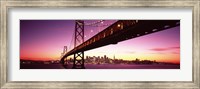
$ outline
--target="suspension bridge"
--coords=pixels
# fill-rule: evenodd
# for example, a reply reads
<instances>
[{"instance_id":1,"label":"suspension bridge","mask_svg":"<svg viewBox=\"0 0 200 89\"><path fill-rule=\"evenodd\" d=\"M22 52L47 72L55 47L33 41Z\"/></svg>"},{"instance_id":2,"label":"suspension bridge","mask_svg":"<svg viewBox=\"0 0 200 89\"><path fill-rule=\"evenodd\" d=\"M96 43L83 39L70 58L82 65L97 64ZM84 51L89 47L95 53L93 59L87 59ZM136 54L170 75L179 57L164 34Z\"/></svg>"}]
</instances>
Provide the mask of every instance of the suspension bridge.
<instances>
[{"instance_id":1,"label":"suspension bridge","mask_svg":"<svg viewBox=\"0 0 200 89\"><path fill-rule=\"evenodd\" d=\"M113 23L114 24L109 24L97 25L105 20L100 20L96 22L90 23L86 23L82 20L76 20L75 23L74 45L74 47L72 50L68 51L67 50L67 46L64 46L64 49L61 58L61 64L62 62L63 66L67 66L65 60L68 56L73 55L73 67L71 68L80 69L85 68L84 63L84 51L85 51L112 44L116 44L119 42L135 38L164 30L174 27L179 26L180 24L180 20L119 20ZM85 33L84 34L85 27L83 26L92 26L94 27L109 26L103 30L99 32L95 35L88 39L89 40L84 41Z\"/></svg>"}]
</instances>

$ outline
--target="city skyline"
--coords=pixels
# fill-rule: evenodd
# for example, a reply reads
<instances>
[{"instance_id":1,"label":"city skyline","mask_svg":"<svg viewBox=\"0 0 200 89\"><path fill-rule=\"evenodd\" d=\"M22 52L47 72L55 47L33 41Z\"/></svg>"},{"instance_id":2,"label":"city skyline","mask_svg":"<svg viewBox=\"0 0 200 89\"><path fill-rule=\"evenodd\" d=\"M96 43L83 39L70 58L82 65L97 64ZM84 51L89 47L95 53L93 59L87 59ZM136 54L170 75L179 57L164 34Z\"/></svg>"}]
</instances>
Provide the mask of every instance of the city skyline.
<instances>
[{"instance_id":1,"label":"city skyline","mask_svg":"<svg viewBox=\"0 0 200 89\"><path fill-rule=\"evenodd\" d=\"M164 64L165 65L181 65L179 64L174 63L162 62L158 62L155 60L148 60L146 59L144 60L136 58L135 60L126 60L114 58L116 57L114 55L113 58L110 58L105 55L103 56L86 56L85 60L84 60L86 65L90 64L95 65L102 65L107 64L105 65L114 64L119 64L134 65L134 64L141 65L153 65L155 64L160 65ZM60 64L60 60L49 60L43 61L39 60L41 61L33 60L35 61L31 60L20 60L20 65L21 63L23 67L23 64L31 64L29 65L34 64ZM68 59L64 61L66 62L64 63L67 63L66 67L68 65L72 65L73 63L73 59L71 58Z\"/></svg>"},{"instance_id":2,"label":"city skyline","mask_svg":"<svg viewBox=\"0 0 200 89\"><path fill-rule=\"evenodd\" d=\"M63 46L67 46L70 48L70 44L72 37L74 29L74 20L21 20L20 23L20 59L43 60L58 60L60 57L60 55L63 50ZM144 36L132 39L117 43L118 44L110 45L90 50L85 52L85 56L97 56L108 55L108 57L112 57L114 54L116 58L127 60L133 60L137 58L142 59L154 60L162 62L165 62L180 63L180 26L178 26L173 28ZM85 26L85 41L99 32L108 26L100 27L89 27ZM107 20L100 24L112 24L117 21L115 20ZM88 23L93 22L98 20L86 20L84 21Z\"/></svg>"}]
</instances>

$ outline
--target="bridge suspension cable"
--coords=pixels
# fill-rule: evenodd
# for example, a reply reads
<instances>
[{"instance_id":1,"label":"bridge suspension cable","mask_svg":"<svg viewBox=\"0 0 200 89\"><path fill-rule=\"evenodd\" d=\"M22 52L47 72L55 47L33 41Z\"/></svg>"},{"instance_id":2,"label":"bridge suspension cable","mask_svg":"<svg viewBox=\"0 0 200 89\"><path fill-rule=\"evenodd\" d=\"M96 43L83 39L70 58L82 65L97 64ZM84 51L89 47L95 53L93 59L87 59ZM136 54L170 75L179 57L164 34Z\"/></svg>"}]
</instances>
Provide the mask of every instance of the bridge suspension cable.
<instances>
[{"instance_id":1,"label":"bridge suspension cable","mask_svg":"<svg viewBox=\"0 0 200 89\"><path fill-rule=\"evenodd\" d=\"M75 32L73 32L72 38L70 43L69 46L69 50L73 49L73 48L74 43L73 45L74 41Z\"/></svg>"},{"instance_id":2,"label":"bridge suspension cable","mask_svg":"<svg viewBox=\"0 0 200 89\"><path fill-rule=\"evenodd\" d=\"M110 24L104 24L105 20L97 20L99 21L89 23L85 22L84 23L84 26L99 27L103 27L112 25ZM81 25L83 25L83 24L80 23L76 21L78 23Z\"/></svg>"},{"instance_id":3,"label":"bridge suspension cable","mask_svg":"<svg viewBox=\"0 0 200 89\"><path fill-rule=\"evenodd\" d=\"M84 22L85 27L86 26L90 26L95 25L101 23L102 23L106 20L98 20L98 21L90 23Z\"/></svg>"}]
</instances>

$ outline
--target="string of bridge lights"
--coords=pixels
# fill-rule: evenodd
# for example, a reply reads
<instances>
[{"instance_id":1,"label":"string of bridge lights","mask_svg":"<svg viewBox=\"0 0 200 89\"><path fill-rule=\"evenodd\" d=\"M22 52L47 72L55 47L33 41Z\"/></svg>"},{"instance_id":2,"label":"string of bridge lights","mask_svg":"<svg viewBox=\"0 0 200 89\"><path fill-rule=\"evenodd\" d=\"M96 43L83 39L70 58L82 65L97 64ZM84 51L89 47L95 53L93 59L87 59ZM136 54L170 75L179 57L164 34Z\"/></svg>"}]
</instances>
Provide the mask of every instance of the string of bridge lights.
<instances>
[{"instance_id":1,"label":"string of bridge lights","mask_svg":"<svg viewBox=\"0 0 200 89\"><path fill-rule=\"evenodd\" d=\"M102 23L106 20L101 20L94 22L90 23L84 22L85 27L86 26L90 26L101 23L104 24Z\"/></svg>"},{"instance_id":2,"label":"string of bridge lights","mask_svg":"<svg viewBox=\"0 0 200 89\"><path fill-rule=\"evenodd\" d=\"M104 24L100 25L90 25L93 27L101 27L110 26L112 24Z\"/></svg>"},{"instance_id":3,"label":"string of bridge lights","mask_svg":"<svg viewBox=\"0 0 200 89\"><path fill-rule=\"evenodd\" d=\"M105 24L104 21L106 20L98 20L98 21L90 23L84 22L84 27L85 26L97 27L101 27L110 26L112 24ZM78 24L83 25L83 24L78 21L76 21Z\"/></svg>"}]
</instances>

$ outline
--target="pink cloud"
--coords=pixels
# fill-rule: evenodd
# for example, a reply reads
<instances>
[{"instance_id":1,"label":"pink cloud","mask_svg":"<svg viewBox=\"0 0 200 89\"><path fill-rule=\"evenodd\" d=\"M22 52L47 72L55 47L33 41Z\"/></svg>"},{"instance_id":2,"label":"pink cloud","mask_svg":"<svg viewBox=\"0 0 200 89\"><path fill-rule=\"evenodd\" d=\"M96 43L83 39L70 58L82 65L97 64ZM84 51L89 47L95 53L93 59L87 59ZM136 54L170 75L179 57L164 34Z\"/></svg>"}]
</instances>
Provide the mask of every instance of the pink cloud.
<instances>
[{"instance_id":1,"label":"pink cloud","mask_svg":"<svg viewBox=\"0 0 200 89\"><path fill-rule=\"evenodd\" d=\"M181 54L178 52L171 52L171 54Z\"/></svg>"},{"instance_id":2,"label":"pink cloud","mask_svg":"<svg viewBox=\"0 0 200 89\"><path fill-rule=\"evenodd\" d=\"M165 48L155 48L149 49L152 51L166 51L171 50L180 49L180 47L169 47Z\"/></svg>"}]
</instances>

